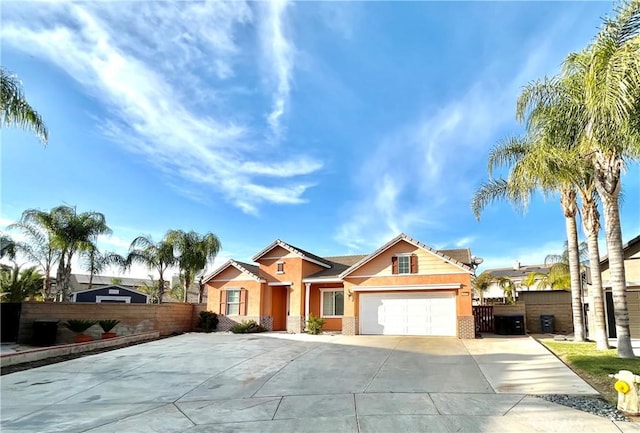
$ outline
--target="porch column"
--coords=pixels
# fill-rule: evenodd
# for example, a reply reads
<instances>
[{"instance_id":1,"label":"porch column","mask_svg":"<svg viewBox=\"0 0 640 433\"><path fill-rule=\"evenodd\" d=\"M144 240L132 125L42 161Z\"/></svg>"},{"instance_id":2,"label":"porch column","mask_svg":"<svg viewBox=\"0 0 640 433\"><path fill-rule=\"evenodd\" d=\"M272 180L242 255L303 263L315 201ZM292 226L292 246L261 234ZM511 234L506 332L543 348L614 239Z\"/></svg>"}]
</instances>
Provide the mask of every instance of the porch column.
<instances>
[{"instance_id":1,"label":"porch column","mask_svg":"<svg viewBox=\"0 0 640 433\"><path fill-rule=\"evenodd\" d=\"M304 328L306 328L306 324L309 318L310 293L310 289L311 283L305 283L305 324Z\"/></svg>"}]
</instances>

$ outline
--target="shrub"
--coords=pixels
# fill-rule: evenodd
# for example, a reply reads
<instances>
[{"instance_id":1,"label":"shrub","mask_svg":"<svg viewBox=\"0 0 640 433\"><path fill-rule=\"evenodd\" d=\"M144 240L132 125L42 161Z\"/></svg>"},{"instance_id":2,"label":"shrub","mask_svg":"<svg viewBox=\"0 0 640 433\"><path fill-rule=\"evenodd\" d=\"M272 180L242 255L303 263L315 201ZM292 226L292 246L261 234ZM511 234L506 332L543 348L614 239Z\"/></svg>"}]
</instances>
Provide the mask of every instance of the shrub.
<instances>
[{"instance_id":1,"label":"shrub","mask_svg":"<svg viewBox=\"0 0 640 433\"><path fill-rule=\"evenodd\" d=\"M72 331L77 333L81 333L85 331L94 325L98 323L96 320L72 319L74 320L69 320L63 324L66 327Z\"/></svg>"},{"instance_id":2,"label":"shrub","mask_svg":"<svg viewBox=\"0 0 640 433\"><path fill-rule=\"evenodd\" d=\"M216 330L219 320L217 315L215 312L207 311L201 311L199 314L198 328L202 329L205 332L211 332Z\"/></svg>"},{"instance_id":3,"label":"shrub","mask_svg":"<svg viewBox=\"0 0 640 433\"><path fill-rule=\"evenodd\" d=\"M102 320L98 321L98 323L102 329L104 333L108 333L109 332L121 321L113 319L108 319L106 320Z\"/></svg>"},{"instance_id":4,"label":"shrub","mask_svg":"<svg viewBox=\"0 0 640 433\"><path fill-rule=\"evenodd\" d=\"M307 322L307 333L315 335L322 333L322 329L325 323L325 319L313 316L314 315L309 315L309 318Z\"/></svg>"},{"instance_id":5,"label":"shrub","mask_svg":"<svg viewBox=\"0 0 640 433\"><path fill-rule=\"evenodd\" d=\"M249 320L247 321L243 321L240 323L234 325L230 329L232 333L252 333L265 332L267 328L257 323L253 320Z\"/></svg>"}]
</instances>

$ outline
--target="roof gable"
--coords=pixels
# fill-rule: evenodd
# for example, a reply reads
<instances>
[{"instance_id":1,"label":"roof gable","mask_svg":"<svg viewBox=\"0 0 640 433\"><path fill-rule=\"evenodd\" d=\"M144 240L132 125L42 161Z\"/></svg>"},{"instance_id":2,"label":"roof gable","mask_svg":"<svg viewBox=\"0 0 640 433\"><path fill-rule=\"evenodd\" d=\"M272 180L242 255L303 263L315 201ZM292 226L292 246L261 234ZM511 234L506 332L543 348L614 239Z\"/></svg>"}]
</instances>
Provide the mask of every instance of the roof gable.
<instances>
[{"instance_id":1,"label":"roof gable","mask_svg":"<svg viewBox=\"0 0 640 433\"><path fill-rule=\"evenodd\" d=\"M473 269L469 265L464 263L430 247L410 237L403 233L400 234L372 253L368 255L344 271L340 276L341 278L345 277L380 255L395 245L402 241L406 242L429 253L434 255L455 266L466 272L473 273Z\"/></svg>"},{"instance_id":2,"label":"roof gable","mask_svg":"<svg viewBox=\"0 0 640 433\"><path fill-rule=\"evenodd\" d=\"M85 289L72 292L74 294L86 293L100 290L101 291L107 289L117 289L141 295L148 297L148 294L131 288L116 284L110 284L112 285L100 286L93 287L90 289Z\"/></svg>"},{"instance_id":3,"label":"roof gable","mask_svg":"<svg viewBox=\"0 0 640 433\"><path fill-rule=\"evenodd\" d=\"M249 264L231 259L214 271L209 275L203 278L204 283L208 282L214 279L214 277L218 275L230 267L233 267L245 274L258 281L263 282L264 280L260 277L259 272L259 267L254 265Z\"/></svg>"},{"instance_id":4,"label":"roof gable","mask_svg":"<svg viewBox=\"0 0 640 433\"><path fill-rule=\"evenodd\" d=\"M279 239L277 239L251 259L256 262L265 256L268 252L272 251L275 247L280 247L298 256L303 259L316 264L325 268L330 269L332 266L330 262L320 257L301 249L293 246Z\"/></svg>"}]
</instances>

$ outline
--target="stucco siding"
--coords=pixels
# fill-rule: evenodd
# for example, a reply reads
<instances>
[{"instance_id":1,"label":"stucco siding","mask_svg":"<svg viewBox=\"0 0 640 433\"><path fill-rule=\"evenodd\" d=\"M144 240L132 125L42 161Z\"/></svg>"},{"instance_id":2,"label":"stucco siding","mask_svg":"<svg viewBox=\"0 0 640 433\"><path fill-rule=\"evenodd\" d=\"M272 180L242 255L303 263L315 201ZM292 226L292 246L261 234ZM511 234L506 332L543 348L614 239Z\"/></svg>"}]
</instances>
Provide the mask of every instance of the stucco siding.
<instances>
[{"instance_id":1,"label":"stucco siding","mask_svg":"<svg viewBox=\"0 0 640 433\"><path fill-rule=\"evenodd\" d=\"M400 254L416 254L418 258L418 274L437 274L460 273L466 272L460 268L450 263L441 257L417 247L405 241L401 241L350 274L347 276L350 278L362 276L392 276L391 258L395 255Z\"/></svg>"}]
</instances>

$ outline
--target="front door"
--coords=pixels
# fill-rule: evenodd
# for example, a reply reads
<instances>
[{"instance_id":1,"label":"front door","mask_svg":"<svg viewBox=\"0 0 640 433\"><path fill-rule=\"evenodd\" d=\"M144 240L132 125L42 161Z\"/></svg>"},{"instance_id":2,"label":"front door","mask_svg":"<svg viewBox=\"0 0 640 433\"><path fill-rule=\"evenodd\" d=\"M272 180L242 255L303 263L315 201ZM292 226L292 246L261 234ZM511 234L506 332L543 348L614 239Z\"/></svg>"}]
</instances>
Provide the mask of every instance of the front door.
<instances>
[{"instance_id":1,"label":"front door","mask_svg":"<svg viewBox=\"0 0 640 433\"><path fill-rule=\"evenodd\" d=\"M273 328L274 331L286 331L287 302L287 298L288 286L271 286L272 294L272 306Z\"/></svg>"}]
</instances>

